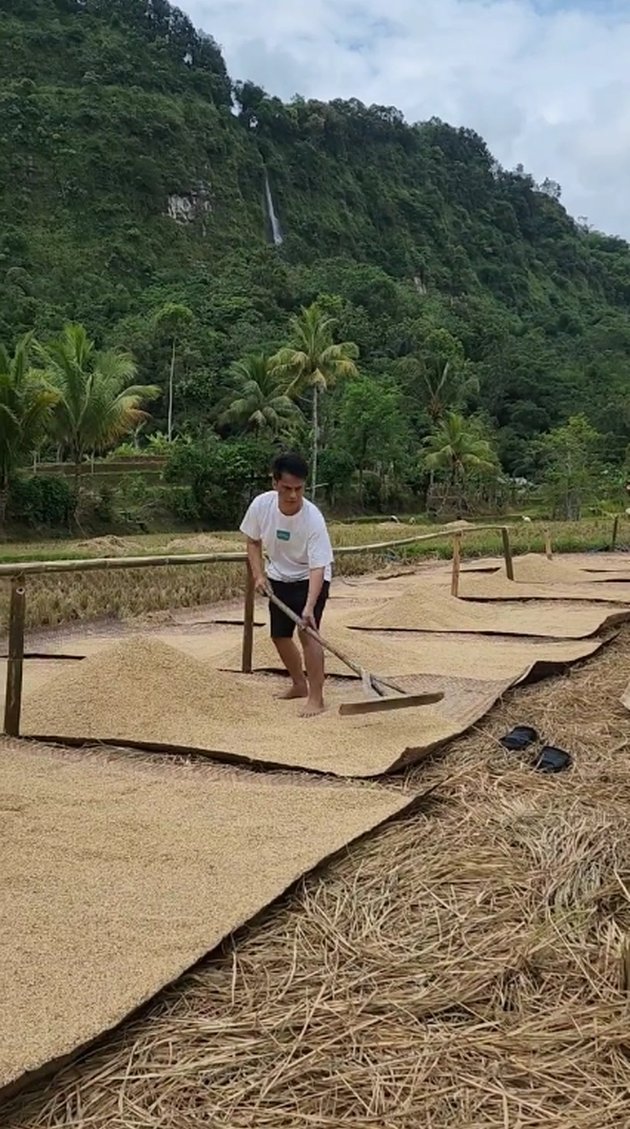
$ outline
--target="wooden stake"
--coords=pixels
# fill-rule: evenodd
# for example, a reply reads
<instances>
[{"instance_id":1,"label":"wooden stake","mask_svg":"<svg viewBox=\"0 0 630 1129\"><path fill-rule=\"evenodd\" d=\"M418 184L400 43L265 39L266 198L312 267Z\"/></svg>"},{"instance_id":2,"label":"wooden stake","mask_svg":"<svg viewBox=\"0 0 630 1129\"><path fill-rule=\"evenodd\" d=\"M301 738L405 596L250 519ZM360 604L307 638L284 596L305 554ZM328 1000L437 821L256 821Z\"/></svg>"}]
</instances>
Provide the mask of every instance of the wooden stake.
<instances>
[{"instance_id":1,"label":"wooden stake","mask_svg":"<svg viewBox=\"0 0 630 1129\"><path fill-rule=\"evenodd\" d=\"M24 650L25 594L24 582L17 578L12 582L10 604L9 635L4 720L4 733L9 736L18 737L20 733L20 723L22 696Z\"/></svg>"},{"instance_id":2,"label":"wooden stake","mask_svg":"<svg viewBox=\"0 0 630 1129\"><path fill-rule=\"evenodd\" d=\"M458 598L459 588L459 582L461 562L461 549L462 537L461 533L456 533L453 538L452 572L451 585L451 595Z\"/></svg>"},{"instance_id":3,"label":"wooden stake","mask_svg":"<svg viewBox=\"0 0 630 1129\"><path fill-rule=\"evenodd\" d=\"M611 550L614 550L616 547L618 534L619 522L619 515L617 514L614 518L612 530L611 545Z\"/></svg>"},{"instance_id":4,"label":"wooden stake","mask_svg":"<svg viewBox=\"0 0 630 1129\"><path fill-rule=\"evenodd\" d=\"M244 621L242 647L242 673L252 673L253 645L255 598L255 590L253 574L248 562L246 569L246 581L244 605Z\"/></svg>"},{"instance_id":5,"label":"wooden stake","mask_svg":"<svg viewBox=\"0 0 630 1129\"><path fill-rule=\"evenodd\" d=\"M545 531L545 555L548 560L552 560L553 556L551 536L549 529L547 528Z\"/></svg>"},{"instance_id":6,"label":"wooden stake","mask_svg":"<svg viewBox=\"0 0 630 1129\"><path fill-rule=\"evenodd\" d=\"M506 575L509 580L514 581L514 577L513 562L510 542L509 531L507 527L502 527L501 529Z\"/></svg>"}]
</instances>

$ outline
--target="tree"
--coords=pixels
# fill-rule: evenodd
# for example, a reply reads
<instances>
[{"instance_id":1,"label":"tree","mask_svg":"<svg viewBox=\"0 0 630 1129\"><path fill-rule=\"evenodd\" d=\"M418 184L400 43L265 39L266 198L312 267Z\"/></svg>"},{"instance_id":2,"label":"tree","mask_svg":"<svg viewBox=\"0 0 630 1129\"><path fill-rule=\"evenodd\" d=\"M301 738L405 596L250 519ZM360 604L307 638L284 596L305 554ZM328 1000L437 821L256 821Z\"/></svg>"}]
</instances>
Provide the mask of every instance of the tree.
<instances>
[{"instance_id":1,"label":"tree","mask_svg":"<svg viewBox=\"0 0 630 1129\"><path fill-rule=\"evenodd\" d=\"M280 377L287 377L291 381L287 388L288 396L297 396L309 388L312 394L312 482L311 497L315 500L317 485L317 467L320 442L319 411L319 398L322 393L330 390L339 380L356 377L359 373L355 361L358 356L358 348L354 342L335 343L333 339L335 320L322 312L316 302L291 319L290 328L290 343L279 351L271 360L272 370Z\"/></svg>"},{"instance_id":2,"label":"tree","mask_svg":"<svg viewBox=\"0 0 630 1129\"><path fill-rule=\"evenodd\" d=\"M236 396L221 416L220 423L234 424L244 429L268 434L275 437L297 419L299 411L296 404L287 394L287 380L272 369L269 359L264 353L249 355L231 365L229 372L231 383L231 396Z\"/></svg>"},{"instance_id":3,"label":"tree","mask_svg":"<svg viewBox=\"0 0 630 1129\"><path fill-rule=\"evenodd\" d=\"M424 337L416 355L405 357L401 365L402 371L415 387L420 388L425 410L434 426L449 410L454 411L463 409L469 396L479 391L479 381L466 362L462 344L447 331L439 328L430 330Z\"/></svg>"},{"instance_id":4,"label":"tree","mask_svg":"<svg viewBox=\"0 0 630 1129\"><path fill-rule=\"evenodd\" d=\"M540 439L538 447L543 463L543 489L554 517L560 517L570 520L579 520L583 504L595 496L597 481L597 460L601 437L583 415L571 416L567 423L551 431Z\"/></svg>"},{"instance_id":5,"label":"tree","mask_svg":"<svg viewBox=\"0 0 630 1129\"><path fill-rule=\"evenodd\" d=\"M26 334L18 343L12 356L0 345L0 531L4 531L10 483L16 471L37 448L46 431L58 394L46 381L36 376L31 368L29 355L31 336Z\"/></svg>"},{"instance_id":6,"label":"tree","mask_svg":"<svg viewBox=\"0 0 630 1129\"><path fill-rule=\"evenodd\" d=\"M363 477L366 469L377 468L381 478L386 469L397 462L407 448L407 429L399 390L395 385L376 380L368 376L361 376L346 387L340 411L340 428L342 444L352 456L359 474L359 490L363 497Z\"/></svg>"},{"instance_id":7,"label":"tree","mask_svg":"<svg viewBox=\"0 0 630 1129\"><path fill-rule=\"evenodd\" d=\"M168 302L160 309L155 316L154 322L156 330L168 338L170 346L170 356L167 403L167 438L171 442L173 429L174 389L174 384L177 346L185 327L193 321L192 311L185 305Z\"/></svg>"},{"instance_id":8,"label":"tree","mask_svg":"<svg viewBox=\"0 0 630 1129\"><path fill-rule=\"evenodd\" d=\"M269 486L273 450L268 438L257 436L224 441L212 433L207 433L197 441L183 441L172 444L164 475L166 481L189 490L190 507L197 518L216 528L228 528L238 522L254 495Z\"/></svg>"},{"instance_id":9,"label":"tree","mask_svg":"<svg viewBox=\"0 0 630 1129\"><path fill-rule=\"evenodd\" d=\"M46 345L36 343L35 348L43 366L43 375L58 393L51 420L51 432L66 450L74 464L75 505L78 501L80 468L84 455L104 450L114 445L148 417L141 404L156 399L161 393L156 386L131 384L136 372L136 365L130 354L118 350L98 351L82 325L70 324L65 327L59 339Z\"/></svg>"},{"instance_id":10,"label":"tree","mask_svg":"<svg viewBox=\"0 0 630 1129\"><path fill-rule=\"evenodd\" d=\"M489 440L484 437L476 421L468 420L459 413L448 412L434 433L425 440L423 462L426 470L442 472L445 476L448 485L460 499L465 489L467 479L473 474L490 474L498 469L498 460Z\"/></svg>"}]
</instances>

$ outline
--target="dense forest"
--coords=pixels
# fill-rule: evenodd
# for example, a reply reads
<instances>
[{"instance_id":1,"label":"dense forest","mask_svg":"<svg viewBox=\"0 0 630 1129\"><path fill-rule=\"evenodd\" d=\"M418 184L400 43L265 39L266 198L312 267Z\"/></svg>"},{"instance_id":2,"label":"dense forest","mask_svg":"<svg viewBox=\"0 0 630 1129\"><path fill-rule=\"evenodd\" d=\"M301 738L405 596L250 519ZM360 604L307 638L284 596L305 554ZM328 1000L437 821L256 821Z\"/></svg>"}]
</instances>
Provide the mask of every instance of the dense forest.
<instances>
[{"instance_id":1,"label":"dense forest","mask_svg":"<svg viewBox=\"0 0 630 1129\"><path fill-rule=\"evenodd\" d=\"M570 451L585 474L592 462L621 481L630 434L630 249L624 241L591 230L566 214L559 185L500 167L478 134L435 120L409 125L393 107L365 106L358 101L278 100L250 82L231 82L217 44L163 0L0 0L0 335L8 374L18 342L31 333L42 380L69 324L85 327L90 341L149 393L151 418L142 431L143 444L152 431L190 448L172 460L184 477L201 457L199 445L217 462L217 445L233 447L225 467L248 445L259 450L276 441L313 445L313 355L306 367L295 359L311 318L320 353L338 344L341 351L320 381L319 476L330 501L352 479L365 505L389 504L455 472L445 449L456 447L460 468L528 479L559 475ZM72 445L58 422L45 435L71 458Z\"/></svg>"}]
</instances>

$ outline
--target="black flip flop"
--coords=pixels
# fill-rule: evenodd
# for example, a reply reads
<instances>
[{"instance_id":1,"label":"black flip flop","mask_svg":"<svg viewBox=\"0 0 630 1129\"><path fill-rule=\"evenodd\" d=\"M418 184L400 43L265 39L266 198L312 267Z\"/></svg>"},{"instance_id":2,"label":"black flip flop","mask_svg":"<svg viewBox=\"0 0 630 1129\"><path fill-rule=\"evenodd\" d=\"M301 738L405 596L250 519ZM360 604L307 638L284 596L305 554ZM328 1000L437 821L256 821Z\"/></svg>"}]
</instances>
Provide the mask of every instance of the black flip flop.
<instances>
[{"instance_id":1,"label":"black flip flop","mask_svg":"<svg viewBox=\"0 0 630 1129\"><path fill-rule=\"evenodd\" d=\"M507 751L522 751L538 740L538 733L533 727L525 725L520 725L513 728L510 732L500 739L500 743Z\"/></svg>"},{"instance_id":2,"label":"black flip flop","mask_svg":"<svg viewBox=\"0 0 630 1129\"><path fill-rule=\"evenodd\" d=\"M538 753L533 762L533 767L537 770L546 773L558 773L567 769L572 765L572 756L567 752L557 747L549 746L544 746Z\"/></svg>"}]
</instances>

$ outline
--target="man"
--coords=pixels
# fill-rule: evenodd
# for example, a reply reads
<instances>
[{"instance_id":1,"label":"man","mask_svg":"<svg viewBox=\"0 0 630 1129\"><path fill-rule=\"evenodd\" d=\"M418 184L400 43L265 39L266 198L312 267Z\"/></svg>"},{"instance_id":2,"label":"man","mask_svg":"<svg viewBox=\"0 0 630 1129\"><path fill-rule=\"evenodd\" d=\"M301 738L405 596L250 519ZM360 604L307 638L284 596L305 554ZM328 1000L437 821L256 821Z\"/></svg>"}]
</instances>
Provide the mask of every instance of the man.
<instances>
[{"instance_id":1,"label":"man","mask_svg":"<svg viewBox=\"0 0 630 1129\"><path fill-rule=\"evenodd\" d=\"M247 539L247 553L257 592L264 593L269 585L278 598L312 627L319 628L329 590L333 553L325 521L319 509L303 496L309 468L303 458L296 454L283 454L276 459L272 468L273 490L259 495L251 504L240 527ZM291 687L282 698L307 698L302 716L310 717L324 710L324 653L318 643L306 632L298 632L304 658L293 641L295 624L274 605L270 603L271 636L278 653L292 680ZM268 559L266 577L263 559L263 549Z\"/></svg>"}]
</instances>

